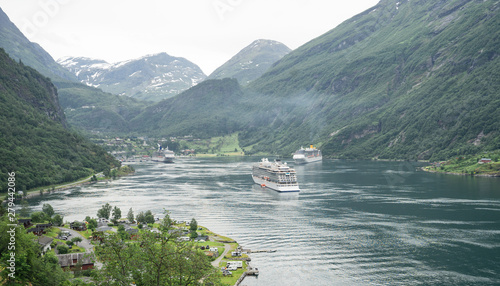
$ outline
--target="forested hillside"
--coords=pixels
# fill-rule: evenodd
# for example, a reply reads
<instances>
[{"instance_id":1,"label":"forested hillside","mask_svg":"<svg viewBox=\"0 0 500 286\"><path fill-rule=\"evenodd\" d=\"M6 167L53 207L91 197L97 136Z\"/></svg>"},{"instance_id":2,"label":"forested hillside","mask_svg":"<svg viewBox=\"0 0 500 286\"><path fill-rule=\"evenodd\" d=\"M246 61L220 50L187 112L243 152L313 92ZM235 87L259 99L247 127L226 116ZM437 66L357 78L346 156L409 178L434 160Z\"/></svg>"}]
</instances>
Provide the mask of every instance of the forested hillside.
<instances>
[{"instance_id":1,"label":"forested hillside","mask_svg":"<svg viewBox=\"0 0 500 286\"><path fill-rule=\"evenodd\" d=\"M260 145L265 146L273 142L281 142L279 149L289 153L300 143L321 143L325 154L338 157L373 158L435 159L500 148L500 58L500 24L499 1L406 1L382 0L378 5L350 19L336 28L287 55L270 70L250 85L251 89L271 97L300 102L295 109L280 113L283 124L264 127L260 130L246 134L246 139L261 136ZM272 137L262 132L264 128L272 130Z\"/></svg>"},{"instance_id":2,"label":"forested hillside","mask_svg":"<svg viewBox=\"0 0 500 286\"><path fill-rule=\"evenodd\" d=\"M91 175L93 171L99 172L119 165L119 162L114 159L101 148L91 143L80 136L65 129L65 119L58 102L57 90L50 80L33 69L11 59L1 48L0 51L0 163L0 192L7 192L7 172L16 172L16 188L23 191L31 188L76 180L87 175Z\"/></svg>"},{"instance_id":3,"label":"forested hillside","mask_svg":"<svg viewBox=\"0 0 500 286\"><path fill-rule=\"evenodd\" d=\"M224 79L222 80L207 80L193 87L176 97L164 100L159 103L149 107L131 122L132 131L142 134L151 134L157 136L173 136L192 135L205 138L223 135L231 133L240 130L246 113L242 99L243 93L236 79Z\"/></svg>"}]
</instances>

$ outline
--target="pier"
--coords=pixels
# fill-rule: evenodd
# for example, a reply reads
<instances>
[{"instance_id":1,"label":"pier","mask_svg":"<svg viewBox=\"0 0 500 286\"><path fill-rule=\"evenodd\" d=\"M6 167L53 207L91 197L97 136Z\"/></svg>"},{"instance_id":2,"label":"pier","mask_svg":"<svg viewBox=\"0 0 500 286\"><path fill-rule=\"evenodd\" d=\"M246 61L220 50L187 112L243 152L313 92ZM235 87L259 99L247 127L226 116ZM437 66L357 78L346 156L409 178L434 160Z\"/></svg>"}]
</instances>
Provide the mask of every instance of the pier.
<instances>
[{"instance_id":1,"label":"pier","mask_svg":"<svg viewBox=\"0 0 500 286\"><path fill-rule=\"evenodd\" d=\"M256 250L244 249L241 251L248 253L248 254L253 253L272 253L278 251L276 250Z\"/></svg>"},{"instance_id":2,"label":"pier","mask_svg":"<svg viewBox=\"0 0 500 286\"><path fill-rule=\"evenodd\" d=\"M247 265L248 270L244 272L241 276L237 281L234 286L238 286L242 283L246 276L257 276L259 275L259 271L258 268L252 268L248 262Z\"/></svg>"}]
</instances>

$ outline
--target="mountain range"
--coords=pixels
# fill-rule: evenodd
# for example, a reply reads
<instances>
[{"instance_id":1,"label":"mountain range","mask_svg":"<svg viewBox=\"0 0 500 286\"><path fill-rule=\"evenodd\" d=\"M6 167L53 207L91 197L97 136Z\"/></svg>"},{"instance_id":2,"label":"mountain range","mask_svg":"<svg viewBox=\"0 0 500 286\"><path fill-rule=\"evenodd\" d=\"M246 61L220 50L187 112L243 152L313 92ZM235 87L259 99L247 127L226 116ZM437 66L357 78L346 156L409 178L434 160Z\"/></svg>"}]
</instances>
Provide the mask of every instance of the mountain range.
<instances>
[{"instance_id":1,"label":"mountain range","mask_svg":"<svg viewBox=\"0 0 500 286\"><path fill-rule=\"evenodd\" d=\"M208 76L208 79L212 79L235 78L243 86L258 78L263 74L276 62L291 51L288 47L281 43L276 41L260 39L253 42L248 46L243 49L228 61L218 68Z\"/></svg>"},{"instance_id":2,"label":"mountain range","mask_svg":"<svg viewBox=\"0 0 500 286\"><path fill-rule=\"evenodd\" d=\"M437 2L428 0L408 1L382 0L375 6L355 16L328 32L281 57L260 76L240 77L247 67L255 68L253 52L243 50L205 80L177 95L147 106L136 101L124 101L127 97L114 95L67 80L55 82L59 89L60 100L70 124L90 131L131 133L155 136L192 135L196 137L209 137L238 133L239 144L248 154L269 153L288 156L301 145L315 144L323 150L324 155L341 158L365 158L423 160L445 159L462 154L476 154L482 151L500 149L500 88L499 84L500 16L498 2L455 0ZM76 62L83 66L108 66L104 61L67 59L69 64ZM83 68L79 73L87 79L94 74ZM252 43L249 47L261 47L263 40ZM135 68L123 73L129 78ZM275 46L266 41L262 47Z\"/></svg>"},{"instance_id":3,"label":"mountain range","mask_svg":"<svg viewBox=\"0 0 500 286\"><path fill-rule=\"evenodd\" d=\"M119 95L123 95L135 98L139 100L152 101L157 102L163 99L174 96L204 80L206 76L198 66L191 62L183 58L170 56L164 52L158 54L145 56L138 59L131 60L110 64L102 60L93 59L81 57L68 57L60 59L57 62L68 70L77 77L79 81L87 85L99 88L106 92Z\"/></svg>"}]
</instances>

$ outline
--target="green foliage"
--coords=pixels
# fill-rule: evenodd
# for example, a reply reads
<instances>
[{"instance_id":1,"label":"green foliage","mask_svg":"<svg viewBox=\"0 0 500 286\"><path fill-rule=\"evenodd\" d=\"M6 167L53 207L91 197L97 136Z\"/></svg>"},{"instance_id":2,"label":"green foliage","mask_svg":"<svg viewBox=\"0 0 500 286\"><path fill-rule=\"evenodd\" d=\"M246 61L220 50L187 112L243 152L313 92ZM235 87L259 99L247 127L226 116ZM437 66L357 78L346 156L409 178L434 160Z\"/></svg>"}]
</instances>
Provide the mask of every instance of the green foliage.
<instances>
[{"instance_id":1,"label":"green foliage","mask_svg":"<svg viewBox=\"0 0 500 286\"><path fill-rule=\"evenodd\" d=\"M242 121L241 112L246 108L243 106L237 107L243 94L242 90L235 79L224 79L222 80L207 80L195 86L176 97L164 100L159 103L147 108L138 116L132 120L130 124L132 131L144 134L181 136L192 135L196 137L207 138L229 134L233 133L242 127Z\"/></svg>"},{"instance_id":2,"label":"green foliage","mask_svg":"<svg viewBox=\"0 0 500 286\"><path fill-rule=\"evenodd\" d=\"M96 254L103 263L103 268L97 272L96 280L98 285L105 284L114 281L113 285L129 285L133 284L142 285L221 285L214 270L205 254L194 244L178 241L178 234L165 232L159 235L153 232L145 231L140 233L136 241L124 243L119 235L113 234L105 237L104 242L96 247Z\"/></svg>"},{"instance_id":3,"label":"green foliage","mask_svg":"<svg viewBox=\"0 0 500 286\"><path fill-rule=\"evenodd\" d=\"M69 251L69 247L66 245L61 244L56 246L56 251L57 249L58 254L67 254Z\"/></svg>"},{"instance_id":4,"label":"green foliage","mask_svg":"<svg viewBox=\"0 0 500 286\"><path fill-rule=\"evenodd\" d=\"M190 230L193 231L197 231L198 227L198 226L197 222L195 218L193 218L190 223Z\"/></svg>"},{"instance_id":5,"label":"green foliage","mask_svg":"<svg viewBox=\"0 0 500 286\"><path fill-rule=\"evenodd\" d=\"M82 242L82 238L80 237L75 237L71 239L71 243L72 242L76 244L79 244L77 243Z\"/></svg>"},{"instance_id":6,"label":"green foliage","mask_svg":"<svg viewBox=\"0 0 500 286\"><path fill-rule=\"evenodd\" d=\"M324 154L341 158L428 159L434 160L447 158L460 154L474 154L482 150L494 150L500 147L499 113L500 99L500 67L498 27L500 19L497 15L499 4L492 1L417 1L401 2L397 9L393 1L382 1L373 8L350 19L324 35L313 40L287 55L259 79L250 84L251 89L269 97L267 109L271 116L271 106L277 112L264 122L239 133L241 146L252 146L252 152L267 151L288 155L301 145L319 141Z\"/></svg>"},{"instance_id":7,"label":"green foliage","mask_svg":"<svg viewBox=\"0 0 500 286\"><path fill-rule=\"evenodd\" d=\"M98 226L97 220L89 217L88 215L85 219L85 220L87 223L87 228L92 230L92 231L96 229Z\"/></svg>"},{"instance_id":8,"label":"green foliage","mask_svg":"<svg viewBox=\"0 0 500 286\"><path fill-rule=\"evenodd\" d=\"M125 231L125 227L123 225L119 225L117 231L117 233L121 240L124 241L130 239L131 235L127 232Z\"/></svg>"},{"instance_id":9,"label":"green foliage","mask_svg":"<svg viewBox=\"0 0 500 286\"><path fill-rule=\"evenodd\" d=\"M478 154L464 156L460 156L452 158L446 161L442 161L438 163L434 163L430 166L425 167L424 170L434 172L441 172L459 174L481 175L494 176L500 176L500 164L493 159L500 155L500 150L494 150L496 151L485 152ZM489 163L482 163L478 162L483 158L489 158L493 161Z\"/></svg>"},{"instance_id":10,"label":"green foliage","mask_svg":"<svg viewBox=\"0 0 500 286\"><path fill-rule=\"evenodd\" d=\"M127 214L127 218L130 223L134 222L134 214L132 208L130 208Z\"/></svg>"},{"instance_id":11,"label":"green foliage","mask_svg":"<svg viewBox=\"0 0 500 286\"><path fill-rule=\"evenodd\" d=\"M142 223L140 224L145 223L146 223L144 212L139 212L139 214L137 214L136 218L137 222Z\"/></svg>"},{"instance_id":12,"label":"green foliage","mask_svg":"<svg viewBox=\"0 0 500 286\"><path fill-rule=\"evenodd\" d=\"M63 183L73 181L92 174L91 169L99 172L110 166L118 166L119 162L114 159L101 148L91 143L79 135L65 129L66 123L64 114L59 106L56 89L49 80L34 70L21 64L15 62L1 49L0 54L0 160L0 193L6 192L7 172L16 172L16 189L24 191L37 187Z\"/></svg>"},{"instance_id":13,"label":"green foliage","mask_svg":"<svg viewBox=\"0 0 500 286\"><path fill-rule=\"evenodd\" d=\"M197 231L195 231L191 230L190 233L190 238L193 239L197 238L198 236L198 235Z\"/></svg>"},{"instance_id":14,"label":"green foliage","mask_svg":"<svg viewBox=\"0 0 500 286\"><path fill-rule=\"evenodd\" d=\"M43 203L42 210L48 217L52 217L54 214L55 213L53 207L49 204L44 204Z\"/></svg>"},{"instance_id":15,"label":"green foliage","mask_svg":"<svg viewBox=\"0 0 500 286\"><path fill-rule=\"evenodd\" d=\"M15 227L8 226L9 223L5 215L0 218L0 233L3 233L0 237L0 267L2 270L0 273L1 278L4 285L61 285L69 276L61 270L58 264L58 260L53 254L49 253L42 257L40 252L40 248L35 236L26 233L25 229L21 226ZM15 252L15 278L9 277L8 274L11 273L6 267L10 267L9 261L11 252ZM14 245L10 244L11 233L15 234L15 249L11 248Z\"/></svg>"},{"instance_id":16,"label":"green foliage","mask_svg":"<svg viewBox=\"0 0 500 286\"><path fill-rule=\"evenodd\" d=\"M46 221L50 218L43 212L33 212L31 215L32 222L35 223L41 223Z\"/></svg>"},{"instance_id":17,"label":"green foliage","mask_svg":"<svg viewBox=\"0 0 500 286\"><path fill-rule=\"evenodd\" d=\"M60 80L55 82L57 87L61 106L64 110L68 121L71 125L86 131L112 132L114 134L120 134L129 131L129 121L140 113L147 103L137 101L127 96L119 96L104 92L101 90L78 83Z\"/></svg>"},{"instance_id":18,"label":"green foliage","mask_svg":"<svg viewBox=\"0 0 500 286\"><path fill-rule=\"evenodd\" d=\"M110 204L108 203L107 203L101 207L102 208L97 211L97 217L100 218L104 218L109 219L110 217L111 212L112 208Z\"/></svg>"},{"instance_id":19,"label":"green foliage","mask_svg":"<svg viewBox=\"0 0 500 286\"><path fill-rule=\"evenodd\" d=\"M145 212L144 217L144 222L148 224L153 224L155 221L154 217L151 211L149 210Z\"/></svg>"},{"instance_id":20,"label":"green foliage","mask_svg":"<svg viewBox=\"0 0 500 286\"><path fill-rule=\"evenodd\" d=\"M116 205L113 209L113 215L112 213L113 217L112 218L115 224L116 224L119 219L121 218L121 212L120 207L119 209Z\"/></svg>"},{"instance_id":21,"label":"green foliage","mask_svg":"<svg viewBox=\"0 0 500 286\"><path fill-rule=\"evenodd\" d=\"M65 217L61 216L63 215L57 214L55 215L54 215L52 219L52 223L57 226L59 226L63 225L63 218Z\"/></svg>"}]
</instances>

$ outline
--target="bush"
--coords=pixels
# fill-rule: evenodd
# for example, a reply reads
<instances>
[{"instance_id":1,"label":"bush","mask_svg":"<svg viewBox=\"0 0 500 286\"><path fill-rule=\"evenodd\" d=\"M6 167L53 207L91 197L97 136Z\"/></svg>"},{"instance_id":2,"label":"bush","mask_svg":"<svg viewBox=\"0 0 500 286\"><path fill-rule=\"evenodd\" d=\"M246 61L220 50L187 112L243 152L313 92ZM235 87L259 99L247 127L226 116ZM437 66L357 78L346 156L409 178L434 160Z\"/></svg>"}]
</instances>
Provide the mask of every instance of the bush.
<instances>
[{"instance_id":1,"label":"bush","mask_svg":"<svg viewBox=\"0 0 500 286\"><path fill-rule=\"evenodd\" d=\"M67 254L69 251L69 247L65 245L58 245L56 248L56 249L59 255L60 254Z\"/></svg>"}]
</instances>

